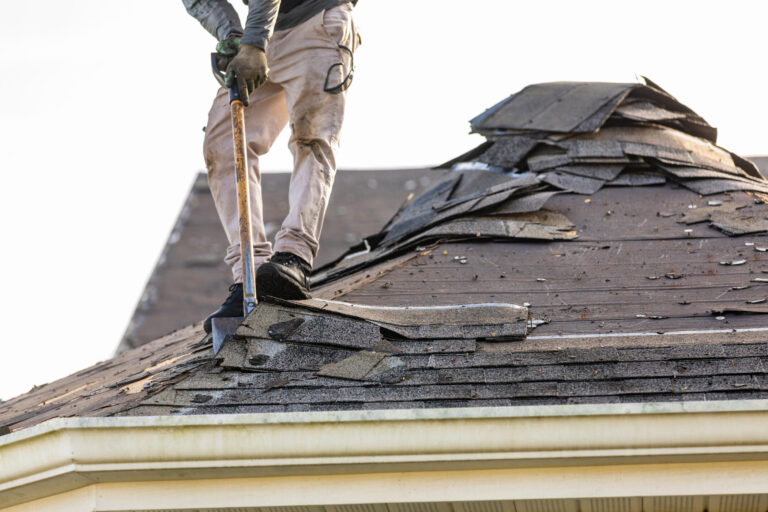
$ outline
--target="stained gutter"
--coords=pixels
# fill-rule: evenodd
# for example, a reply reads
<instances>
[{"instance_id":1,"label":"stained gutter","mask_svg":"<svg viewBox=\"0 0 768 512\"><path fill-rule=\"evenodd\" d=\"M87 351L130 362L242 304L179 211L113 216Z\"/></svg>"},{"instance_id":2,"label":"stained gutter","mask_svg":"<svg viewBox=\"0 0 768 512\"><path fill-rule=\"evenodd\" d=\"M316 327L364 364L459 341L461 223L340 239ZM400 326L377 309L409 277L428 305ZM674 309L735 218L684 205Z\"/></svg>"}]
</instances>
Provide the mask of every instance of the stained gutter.
<instances>
[{"instance_id":1,"label":"stained gutter","mask_svg":"<svg viewBox=\"0 0 768 512\"><path fill-rule=\"evenodd\" d=\"M224 489L232 485L255 485L264 492L262 506L297 506L307 504L380 503L392 498L392 491L416 501L466 499L482 491L482 499L551 499L617 496L617 488L600 484L608 476L622 475L621 495L710 494L768 493L768 400L738 401L365 411L58 419L0 437L0 508L57 495L99 485L104 499L131 482L143 482L142 503L135 503L135 509L161 508L166 498L161 489L179 488L179 496L203 507L206 489ZM245 506L236 492L228 506ZM541 485L542 476L559 485ZM294 483L302 492L285 492ZM283 491L267 492L271 485L278 485ZM219 507L226 493L216 498Z\"/></svg>"}]
</instances>

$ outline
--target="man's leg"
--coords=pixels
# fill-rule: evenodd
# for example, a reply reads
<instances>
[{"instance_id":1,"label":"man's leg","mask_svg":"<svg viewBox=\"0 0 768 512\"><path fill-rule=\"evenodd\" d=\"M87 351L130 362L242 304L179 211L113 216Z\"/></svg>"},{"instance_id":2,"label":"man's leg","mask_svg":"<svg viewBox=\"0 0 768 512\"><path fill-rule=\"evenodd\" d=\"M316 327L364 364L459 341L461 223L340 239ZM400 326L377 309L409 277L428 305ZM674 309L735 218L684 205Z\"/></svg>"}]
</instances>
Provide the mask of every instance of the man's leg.
<instances>
[{"instance_id":1,"label":"man's leg","mask_svg":"<svg viewBox=\"0 0 768 512\"><path fill-rule=\"evenodd\" d=\"M235 284L230 289L230 295L220 309L206 319L206 328L210 329L210 319L214 316L240 316L242 312L242 266L236 194L236 181L231 120L228 91L220 89L210 111L204 144L204 155L208 172L209 183L219 217L229 242L225 262L231 266ZM258 265L269 259L272 254L271 245L267 239L264 227L259 165L259 155L265 154L286 124L288 119L285 95L281 87L270 81L255 92L245 112L250 200L251 204L251 219L253 238L254 264Z\"/></svg>"},{"instance_id":2,"label":"man's leg","mask_svg":"<svg viewBox=\"0 0 768 512\"><path fill-rule=\"evenodd\" d=\"M329 91L342 83L351 70L351 53L357 44L349 5L344 5L326 11L289 31L283 38L276 38L270 49L277 55L270 62L272 79L279 83L285 90L292 134L289 145L294 157L294 168L289 189L289 213L276 236L274 263L262 265L257 274L258 286L264 294L290 298L308 297L308 273L318 250L318 243L336 171L335 154L338 147L345 106L345 92L339 88ZM350 50L340 49L339 44Z\"/></svg>"},{"instance_id":3,"label":"man's leg","mask_svg":"<svg viewBox=\"0 0 768 512\"><path fill-rule=\"evenodd\" d=\"M236 182L231 120L228 91L222 88L218 92L210 112L204 143L204 153L209 183L219 217L229 242L225 260L232 268L234 282L242 282L242 268L240 250L239 225L236 196ZM266 236L264 227L259 164L259 156L267 152L287 122L288 116L284 93L279 85L269 82L255 92L253 99L245 111L249 183L254 250L254 261L257 266L272 255L271 245Z\"/></svg>"}]
</instances>

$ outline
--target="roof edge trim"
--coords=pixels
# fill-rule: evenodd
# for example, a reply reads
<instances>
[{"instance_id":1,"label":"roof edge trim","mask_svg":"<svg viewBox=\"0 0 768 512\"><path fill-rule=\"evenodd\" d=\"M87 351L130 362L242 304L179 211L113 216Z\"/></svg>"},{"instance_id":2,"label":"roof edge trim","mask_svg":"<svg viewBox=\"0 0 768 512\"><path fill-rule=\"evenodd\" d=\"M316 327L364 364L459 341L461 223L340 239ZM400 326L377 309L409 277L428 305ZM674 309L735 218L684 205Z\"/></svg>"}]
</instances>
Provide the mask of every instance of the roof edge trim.
<instances>
[{"instance_id":1,"label":"roof edge trim","mask_svg":"<svg viewBox=\"0 0 768 512\"><path fill-rule=\"evenodd\" d=\"M82 488L95 482L126 481L175 481L181 478L205 479L225 473L230 478L256 478L303 474L345 474L405 471L428 474L437 470L468 470L511 468L534 471L538 468L573 468L575 463L594 467L697 463L722 471L722 464L740 461L764 464L768 459L768 400L750 401L696 402L381 411L250 414L205 416L165 416L59 419L3 438L0 447L0 502L23 502Z\"/></svg>"},{"instance_id":2,"label":"roof edge trim","mask_svg":"<svg viewBox=\"0 0 768 512\"><path fill-rule=\"evenodd\" d=\"M0 437L0 449L7 445L60 430L190 427L214 426L219 425L238 426L269 424L406 421L411 420L436 420L526 418L564 416L592 416L745 412L768 412L768 399L760 400L744 400L632 403L489 407L339 411L330 411L204 415L184 415L101 417L57 418Z\"/></svg>"}]
</instances>

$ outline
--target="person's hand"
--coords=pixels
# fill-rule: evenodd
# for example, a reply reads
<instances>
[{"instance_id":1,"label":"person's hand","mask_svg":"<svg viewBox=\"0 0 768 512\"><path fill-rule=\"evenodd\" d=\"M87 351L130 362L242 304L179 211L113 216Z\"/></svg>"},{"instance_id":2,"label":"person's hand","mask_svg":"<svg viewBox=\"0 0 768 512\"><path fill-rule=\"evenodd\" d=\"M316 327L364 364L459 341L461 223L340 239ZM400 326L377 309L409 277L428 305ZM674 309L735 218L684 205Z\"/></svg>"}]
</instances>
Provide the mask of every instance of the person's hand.
<instances>
[{"instance_id":1,"label":"person's hand","mask_svg":"<svg viewBox=\"0 0 768 512\"><path fill-rule=\"evenodd\" d=\"M219 41L216 47L217 56L216 63L218 70L222 72L225 72L231 62L237 54L240 46L241 37L237 36L231 36L226 39Z\"/></svg>"},{"instance_id":2,"label":"person's hand","mask_svg":"<svg viewBox=\"0 0 768 512\"><path fill-rule=\"evenodd\" d=\"M227 78L231 76L230 72L234 72L238 92L243 103L247 106L249 95L256 89L267 81L269 71L265 52L260 48L241 43L238 53L230 63L227 69ZM232 84L226 84L230 88Z\"/></svg>"}]
</instances>

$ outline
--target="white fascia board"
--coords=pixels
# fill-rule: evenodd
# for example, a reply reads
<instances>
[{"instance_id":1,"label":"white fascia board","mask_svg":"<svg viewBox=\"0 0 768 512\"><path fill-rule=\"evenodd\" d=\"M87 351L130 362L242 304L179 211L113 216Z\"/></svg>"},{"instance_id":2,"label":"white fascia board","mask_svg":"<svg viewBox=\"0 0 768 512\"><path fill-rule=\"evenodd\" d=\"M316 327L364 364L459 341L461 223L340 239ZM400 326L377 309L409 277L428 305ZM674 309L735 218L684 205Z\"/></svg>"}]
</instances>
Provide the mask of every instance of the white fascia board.
<instances>
[{"instance_id":1,"label":"white fascia board","mask_svg":"<svg viewBox=\"0 0 768 512\"><path fill-rule=\"evenodd\" d=\"M20 503L94 484L146 481L164 482L197 481L200 486L209 479L292 478L298 476L344 475L343 481L354 481L349 477L402 472L411 474L460 471L558 472L559 468L572 475L574 467L652 467L661 464L693 464L706 473L707 463L719 472L727 462L756 464L755 474L768 475L768 400L742 401L479 408L219 415L57 419L0 438L0 504ZM744 479L744 492L756 492L754 481ZM736 492L731 483L719 493ZM718 494L716 481L710 489Z\"/></svg>"}]
</instances>

